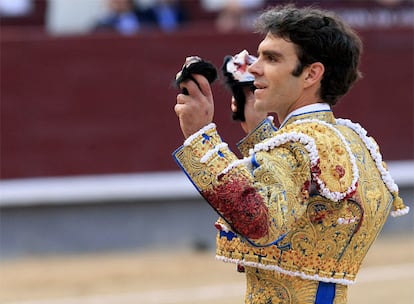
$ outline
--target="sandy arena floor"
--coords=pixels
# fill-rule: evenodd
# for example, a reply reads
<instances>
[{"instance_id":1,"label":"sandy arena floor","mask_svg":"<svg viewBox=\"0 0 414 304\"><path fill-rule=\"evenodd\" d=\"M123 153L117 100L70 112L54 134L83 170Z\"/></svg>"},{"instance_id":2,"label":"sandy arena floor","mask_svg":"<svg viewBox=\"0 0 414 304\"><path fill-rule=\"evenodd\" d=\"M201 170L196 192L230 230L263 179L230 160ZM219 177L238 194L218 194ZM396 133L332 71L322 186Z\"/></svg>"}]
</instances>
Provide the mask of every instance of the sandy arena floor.
<instances>
[{"instance_id":1,"label":"sandy arena floor","mask_svg":"<svg viewBox=\"0 0 414 304\"><path fill-rule=\"evenodd\" d=\"M244 284L244 276L236 272L234 265L225 264L214 259L214 252L193 252L189 251L177 252L152 251L143 253L87 255L64 257L49 257L0 262L0 303L7 304L157 304L220 304L243 304ZM382 236L373 246L359 275L358 282L349 289L349 304L386 304L414 304L414 240L412 236L400 237Z\"/></svg>"}]
</instances>

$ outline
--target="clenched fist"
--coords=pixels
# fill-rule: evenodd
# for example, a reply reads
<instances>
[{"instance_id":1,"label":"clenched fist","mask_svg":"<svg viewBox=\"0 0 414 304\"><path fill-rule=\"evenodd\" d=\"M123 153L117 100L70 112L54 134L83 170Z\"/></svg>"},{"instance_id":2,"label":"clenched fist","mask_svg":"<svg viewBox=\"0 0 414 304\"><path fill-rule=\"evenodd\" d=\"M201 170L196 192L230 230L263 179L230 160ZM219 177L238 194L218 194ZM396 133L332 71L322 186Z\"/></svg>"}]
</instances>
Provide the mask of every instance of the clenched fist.
<instances>
[{"instance_id":1,"label":"clenched fist","mask_svg":"<svg viewBox=\"0 0 414 304\"><path fill-rule=\"evenodd\" d=\"M185 138L187 138L205 126L213 121L214 111L214 104L211 87L207 79L203 76L196 74L192 74L192 76L196 82L190 79L184 81L179 84L181 91L188 93L188 95L181 93L177 95L177 102L174 109L179 119L181 129Z\"/></svg>"}]
</instances>

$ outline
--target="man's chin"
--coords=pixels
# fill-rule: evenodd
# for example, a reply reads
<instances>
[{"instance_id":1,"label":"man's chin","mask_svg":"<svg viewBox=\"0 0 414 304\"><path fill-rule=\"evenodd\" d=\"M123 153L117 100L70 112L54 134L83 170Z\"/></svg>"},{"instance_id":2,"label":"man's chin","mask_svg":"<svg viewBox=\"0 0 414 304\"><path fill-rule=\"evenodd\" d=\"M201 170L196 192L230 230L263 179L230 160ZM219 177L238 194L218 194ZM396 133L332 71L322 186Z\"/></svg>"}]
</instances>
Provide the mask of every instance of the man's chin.
<instances>
[{"instance_id":1,"label":"man's chin","mask_svg":"<svg viewBox=\"0 0 414 304\"><path fill-rule=\"evenodd\" d=\"M263 101L262 101L258 99L256 99L254 105L254 110L258 112L266 112L268 111L264 108L264 104Z\"/></svg>"}]
</instances>

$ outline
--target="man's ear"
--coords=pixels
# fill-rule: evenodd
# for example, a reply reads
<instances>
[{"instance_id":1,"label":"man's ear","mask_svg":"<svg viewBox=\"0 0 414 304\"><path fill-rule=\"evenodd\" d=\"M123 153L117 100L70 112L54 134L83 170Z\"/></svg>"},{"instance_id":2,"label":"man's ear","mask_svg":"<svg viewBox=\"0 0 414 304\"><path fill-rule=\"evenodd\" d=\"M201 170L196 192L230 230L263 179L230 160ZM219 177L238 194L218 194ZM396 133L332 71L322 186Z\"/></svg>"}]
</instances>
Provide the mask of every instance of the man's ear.
<instances>
[{"instance_id":1,"label":"man's ear","mask_svg":"<svg viewBox=\"0 0 414 304\"><path fill-rule=\"evenodd\" d=\"M321 81L324 73L325 69L323 64L319 62L314 62L307 67L305 71L305 76L304 80L305 88L309 87Z\"/></svg>"}]
</instances>

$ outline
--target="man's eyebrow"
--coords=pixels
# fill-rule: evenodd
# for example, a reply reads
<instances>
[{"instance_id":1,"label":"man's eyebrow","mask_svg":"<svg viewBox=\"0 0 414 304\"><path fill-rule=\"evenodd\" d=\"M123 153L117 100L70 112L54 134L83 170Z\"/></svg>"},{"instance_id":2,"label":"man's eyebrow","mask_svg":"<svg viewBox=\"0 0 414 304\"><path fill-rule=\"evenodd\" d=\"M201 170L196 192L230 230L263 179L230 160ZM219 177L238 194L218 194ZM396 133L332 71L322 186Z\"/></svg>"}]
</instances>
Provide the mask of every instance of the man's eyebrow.
<instances>
[{"instance_id":1,"label":"man's eyebrow","mask_svg":"<svg viewBox=\"0 0 414 304\"><path fill-rule=\"evenodd\" d=\"M259 52L259 56L260 54L264 56L269 56L277 58L282 58L284 57L283 54L277 51L269 50L265 50L261 52Z\"/></svg>"}]
</instances>

